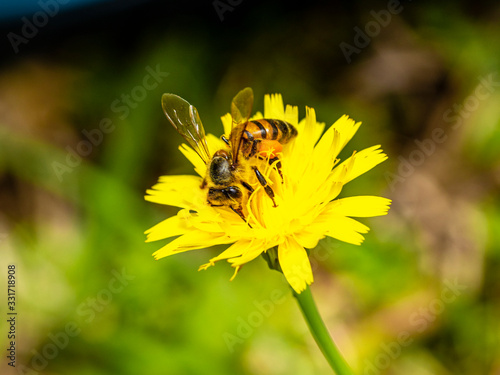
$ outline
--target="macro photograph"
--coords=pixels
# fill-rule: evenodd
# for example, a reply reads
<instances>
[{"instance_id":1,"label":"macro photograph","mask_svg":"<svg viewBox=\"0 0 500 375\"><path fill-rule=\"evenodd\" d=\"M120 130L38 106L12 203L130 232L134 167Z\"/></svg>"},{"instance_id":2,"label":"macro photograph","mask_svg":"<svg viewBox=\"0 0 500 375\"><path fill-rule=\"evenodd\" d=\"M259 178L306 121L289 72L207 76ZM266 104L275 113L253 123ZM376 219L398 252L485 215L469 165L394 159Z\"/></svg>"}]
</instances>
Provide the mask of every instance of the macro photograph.
<instances>
[{"instance_id":1,"label":"macro photograph","mask_svg":"<svg viewBox=\"0 0 500 375\"><path fill-rule=\"evenodd\" d=\"M0 374L17 375L500 375L500 222L500 3L492 1L451 1L373 0L296 2L249 0L168 1L152 0L4 0L0 6L0 278Z\"/></svg>"}]
</instances>

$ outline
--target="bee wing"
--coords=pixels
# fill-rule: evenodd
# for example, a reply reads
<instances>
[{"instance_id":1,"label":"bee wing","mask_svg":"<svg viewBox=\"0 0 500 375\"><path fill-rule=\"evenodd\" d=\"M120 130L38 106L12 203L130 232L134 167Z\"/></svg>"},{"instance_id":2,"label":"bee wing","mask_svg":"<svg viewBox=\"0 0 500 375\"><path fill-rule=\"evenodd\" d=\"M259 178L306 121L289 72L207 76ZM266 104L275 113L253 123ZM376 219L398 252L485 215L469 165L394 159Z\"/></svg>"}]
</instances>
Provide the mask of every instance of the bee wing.
<instances>
[{"instance_id":1,"label":"bee wing","mask_svg":"<svg viewBox=\"0 0 500 375\"><path fill-rule=\"evenodd\" d=\"M162 108L167 118L178 132L181 135L206 164L210 161L210 154L206 140L204 128L200 119L197 109L185 100L178 96L173 94L163 94L162 99Z\"/></svg>"},{"instance_id":2,"label":"bee wing","mask_svg":"<svg viewBox=\"0 0 500 375\"><path fill-rule=\"evenodd\" d=\"M254 99L253 90L248 87L239 92L232 100L231 109L232 121L231 142L233 160L233 164L237 162L242 136L246 128L246 124L251 115ZM239 127L237 126L244 123L244 126Z\"/></svg>"}]
</instances>

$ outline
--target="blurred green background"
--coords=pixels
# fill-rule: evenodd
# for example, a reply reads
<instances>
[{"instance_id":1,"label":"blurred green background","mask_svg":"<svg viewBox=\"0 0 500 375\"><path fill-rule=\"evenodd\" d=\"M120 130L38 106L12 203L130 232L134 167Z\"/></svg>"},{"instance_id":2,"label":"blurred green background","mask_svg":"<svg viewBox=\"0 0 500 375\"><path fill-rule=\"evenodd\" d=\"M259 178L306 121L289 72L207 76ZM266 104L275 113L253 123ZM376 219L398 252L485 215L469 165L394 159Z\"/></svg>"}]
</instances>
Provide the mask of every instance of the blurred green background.
<instances>
[{"instance_id":1,"label":"blurred green background","mask_svg":"<svg viewBox=\"0 0 500 375\"><path fill-rule=\"evenodd\" d=\"M203 273L196 270L223 248L200 250L156 261L150 256L162 243L145 244L143 232L177 210L144 202L143 195L161 175L195 173L177 149L182 140L164 117L160 104L161 93L174 92L197 106L208 133L222 134L220 116L228 112L231 99L242 87L252 86L256 97L255 110L263 110L263 94L280 92L286 103L297 105L302 119L306 105L316 108L318 120L331 124L344 113L364 123L342 155L380 143L390 159L345 187L343 195L380 195L394 199L389 216L362 221L372 228L361 247L325 240L311 254L315 278L312 291L332 336L358 374L500 375L500 213L498 209L500 181L500 5L496 2L368 1L303 3L225 0L198 2L135 1L115 2L64 12L64 6L29 38L24 35L21 16L2 23L2 59L0 65L0 217L1 285L6 286L8 263L17 265L17 367L13 374L327 374L332 372L314 343L283 278L258 259L247 265L232 283L230 266L223 262ZM0 302L2 309L2 354L8 349L5 291ZM8 359L1 355L0 372L9 374ZM11 32L24 38L14 45Z\"/></svg>"}]
</instances>

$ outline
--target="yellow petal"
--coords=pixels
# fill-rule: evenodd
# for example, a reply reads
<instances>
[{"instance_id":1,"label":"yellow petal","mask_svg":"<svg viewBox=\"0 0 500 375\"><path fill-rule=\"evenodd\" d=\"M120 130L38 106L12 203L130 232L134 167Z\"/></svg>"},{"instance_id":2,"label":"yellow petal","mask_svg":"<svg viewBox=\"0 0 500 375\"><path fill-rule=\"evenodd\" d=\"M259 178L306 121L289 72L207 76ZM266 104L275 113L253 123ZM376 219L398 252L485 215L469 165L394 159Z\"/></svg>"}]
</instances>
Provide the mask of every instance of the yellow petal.
<instances>
[{"instance_id":1,"label":"yellow petal","mask_svg":"<svg viewBox=\"0 0 500 375\"><path fill-rule=\"evenodd\" d=\"M179 147L179 149L184 156L192 163L195 168L196 173L202 177L206 176L206 164L201 158L192 148L187 145L183 143Z\"/></svg>"},{"instance_id":2,"label":"yellow petal","mask_svg":"<svg viewBox=\"0 0 500 375\"><path fill-rule=\"evenodd\" d=\"M146 231L145 234L147 234L147 238L146 242L150 242L167 238L180 235L184 233L188 230L190 226L187 221L187 220L182 217L182 215L176 215L165 220L154 226Z\"/></svg>"},{"instance_id":3,"label":"yellow petal","mask_svg":"<svg viewBox=\"0 0 500 375\"><path fill-rule=\"evenodd\" d=\"M289 123L295 126L296 127L299 121L298 120L298 107L296 106L287 105L285 109L285 115L284 120Z\"/></svg>"},{"instance_id":4,"label":"yellow petal","mask_svg":"<svg viewBox=\"0 0 500 375\"><path fill-rule=\"evenodd\" d=\"M281 268L288 282L295 291L295 292L300 293L309 285L313 282L313 276L311 267L306 250L293 238L287 238L284 243L280 244L278 248L278 257Z\"/></svg>"},{"instance_id":5,"label":"yellow petal","mask_svg":"<svg viewBox=\"0 0 500 375\"><path fill-rule=\"evenodd\" d=\"M387 215L391 201L392 200L386 198L375 196L354 196L336 200L329 203L325 209L324 213L329 212L333 212L338 215L353 217L369 217Z\"/></svg>"},{"instance_id":6,"label":"yellow petal","mask_svg":"<svg viewBox=\"0 0 500 375\"><path fill-rule=\"evenodd\" d=\"M299 244L303 247L308 249L312 249L316 247L318 243L324 236L313 233L306 230L304 230L300 232L295 234L295 238Z\"/></svg>"},{"instance_id":7,"label":"yellow petal","mask_svg":"<svg viewBox=\"0 0 500 375\"><path fill-rule=\"evenodd\" d=\"M313 153L311 157L312 161L311 166L309 169L309 175L314 179L314 183L318 186L322 186L333 168L338 161L337 157L346 144L354 135L361 124L360 122L356 123L346 115L343 115L340 119L335 122L324 134L314 148Z\"/></svg>"},{"instance_id":8,"label":"yellow petal","mask_svg":"<svg viewBox=\"0 0 500 375\"><path fill-rule=\"evenodd\" d=\"M302 131L302 133L299 133L297 137L301 142L295 142L296 145L300 144L304 151L308 151L308 157L311 157L312 151L317 141L322 133L324 129L324 123L318 123L316 120L316 111L312 108L306 107L306 116ZM305 155L301 155L302 159Z\"/></svg>"},{"instance_id":9,"label":"yellow petal","mask_svg":"<svg viewBox=\"0 0 500 375\"><path fill-rule=\"evenodd\" d=\"M207 142L209 150L211 153L210 155L221 149L226 149L229 147L220 138L212 134L207 134L206 137Z\"/></svg>"},{"instance_id":10,"label":"yellow petal","mask_svg":"<svg viewBox=\"0 0 500 375\"><path fill-rule=\"evenodd\" d=\"M241 240L236 242L216 257L210 259L210 263L214 263L220 260L231 258L239 257L240 256L248 249L251 244L251 241L247 240Z\"/></svg>"},{"instance_id":11,"label":"yellow petal","mask_svg":"<svg viewBox=\"0 0 500 375\"><path fill-rule=\"evenodd\" d=\"M325 196L324 202L328 202L336 198L340 193L342 189L343 185L341 182L335 182L331 183L331 180L327 180L327 182L325 186L327 190Z\"/></svg>"},{"instance_id":12,"label":"yellow petal","mask_svg":"<svg viewBox=\"0 0 500 375\"><path fill-rule=\"evenodd\" d=\"M332 172L332 175L339 181L345 184L362 174L366 172L387 159L387 155L382 152L379 144L363 150L355 154L336 167ZM341 180L339 176L345 172L345 175Z\"/></svg>"},{"instance_id":13,"label":"yellow petal","mask_svg":"<svg viewBox=\"0 0 500 375\"><path fill-rule=\"evenodd\" d=\"M221 119L224 129L224 133L226 137L229 137L230 134L232 129L232 117L230 113L228 113L221 117Z\"/></svg>"},{"instance_id":14,"label":"yellow petal","mask_svg":"<svg viewBox=\"0 0 500 375\"><path fill-rule=\"evenodd\" d=\"M270 95L265 95L264 100L264 117L274 119L284 119L285 115L284 105L283 104L283 100L281 94L272 94Z\"/></svg>"},{"instance_id":15,"label":"yellow petal","mask_svg":"<svg viewBox=\"0 0 500 375\"><path fill-rule=\"evenodd\" d=\"M310 171L310 167L314 146L321 134L324 128L324 123L317 123L314 109L306 107L306 118L297 124L297 136L286 149L286 160L283 160L283 173L287 175L290 180L295 181L301 181L308 180L304 176L307 171Z\"/></svg>"},{"instance_id":16,"label":"yellow petal","mask_svg":"<svg viewBox=\"0 0 500 375\"><path fill-rule=\"evenodd\" d=\"M192 230L177 238L157 251L153 255L156 260L171 255L187 251L205 248L220 244L225 244L233 242L235 240L221 233L217 234L215 233L203 232L196 230Z\"/></svg>"},{"instance_id":17,"label":"yellow petal","mask_svg":"<svg viewBox=\"0 0 500 375\"><path fill-rule=\"evenodd\" d=\"M354 219L347 217L338 215L327 211L318 216L315 222L310 225L307 230L312 232L329 236L348 243L359 245L363 242L364 238L360 233L366 233L370 230L368 227Z\"/></svg>"},{"instance_id":18,"label":"yellow petal","mask_svg":"<svg viewBox=\"0 0 500 375\"><path fill-rule=\"evenodd\" d=\"M236 265L235 270L231 278L230 277L230 281L233 281L237 275L239 271L241 268L241 266L237 266Z\"/></svg>"},{"instance_id":19,"label":"yellow petal","mask_svg":"<svg viewBox=\"0 0 500 375\"><path fill-rule=\"evenodd\" d=\"M237 267L249 262L259 256L266 248L263 241L255 240L251 240L241 244L244 248L241 256L229 259L228 261L232 264L232 267Z\"/></svg>"},{"instance_id":20,"label":"yellow petal","mask_svg":"<svg viewBox=\"0 0 500 375\"><path fill-rule=\"evenodd\" d=\"M336 121L331 127L335 129L339 136L339 149L335 150L337 155L346 145L352 138L359 128L362 122L355 123L354 119L350 119L347 115L344 115Z\"/></svg>"},{"instance_id":21,"label":"yellow petal","mask_svg":"<svg viewBox=\"0 0 500 375\"><path fill-rule=\"evenodd\" d=\"M146 192L145 200L156 203L184 208L195 209L206 205L206 191L201 189L202 180L199 176L183 175L177 176L164 176L160 177L159 182Z\"/></svg>"},{"instance_id":22,"label":"yellow petal","mask_svg":"<svg viewBox=\"0 0 500 375\"><path fill-rule=\"evenodd\" d=\"M314 148L311 158L310 166L306 170L302 180L313 186L304 187L310 192L309 197L316 198L317 204L333 199L331 197L336 190L340 191L342 184L336 185L339 180L330 176L333 168L338 161L337 157L345 140L341 134L332 125L321 138L318 143ZM308 199L307 196L301 199ZM354 121L350 121L354 124ZM347 116L345 116L347 121Z\"/></svg>"},{"instance_id":23,"label":"yellow petal","mask_svg":"<svg viewBox=\"0 0 500 375\"><path fill-rule=\"evenodd\" d=\"M320 140L314 149L312 157L313 163L314 174L322 174L319 178L324 179L328 175L335 165L336 158L341 149L340 146L341 136L334 127L330 127Z\"/></svg>"},{"instance_id":24,"label":"yellow petal","mask_svg":"<svg viewBox=\"0 0 500 375\"><path fill-rule=\"evenodd\" d=\"M340 152L357 131L361 124L360 122L356 123L346 115L343 115L340 119L335 122L325 133L321 138L314 150L314 159L319 161L322 160L331 164L337 157Z\"/></svg>"},{"instance_id":25,"label":"yellow petal","mask_svg":"<svg viewBox=\"0 0 500 375\"><path fill-rule=\"evenodd\" d=\"M346 217L342 217L332 221L332 228L325 232L326 235L340 240L351 244L360 245L364 241L364 237L360 233L367 233L370 229L368 227L353 219Z\"/></svg>"}]
</instances>

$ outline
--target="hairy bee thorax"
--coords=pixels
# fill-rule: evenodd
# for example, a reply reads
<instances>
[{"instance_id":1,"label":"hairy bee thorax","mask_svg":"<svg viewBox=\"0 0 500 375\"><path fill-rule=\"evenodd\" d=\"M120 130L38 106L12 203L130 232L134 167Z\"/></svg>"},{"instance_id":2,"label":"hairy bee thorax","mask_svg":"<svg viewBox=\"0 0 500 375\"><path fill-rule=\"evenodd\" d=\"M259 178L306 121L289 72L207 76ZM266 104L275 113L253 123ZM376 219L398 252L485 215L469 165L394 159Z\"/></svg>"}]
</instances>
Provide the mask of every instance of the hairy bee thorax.
<instances>
[{"instance_id":1,"label":"hairy bee thorax","mask_svg":"<svg viewBox=\"0 0 500 375\"><path fill-rule=\"evenodd\" d=\"M232 163L230 156L227 151L223 150L218 150L214 155L210 163L208 171L209 178L214 184L219 185L227 185L233 181L232 168L233 170Z\"/></svg>"}]
</instances>

